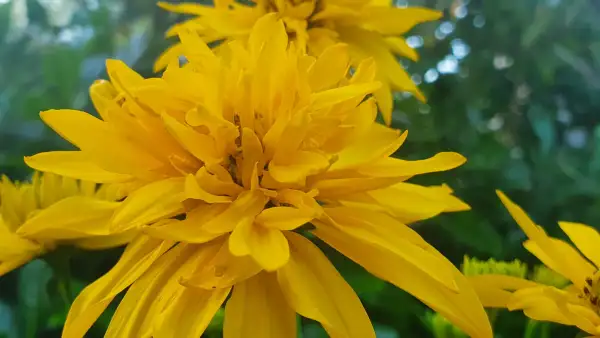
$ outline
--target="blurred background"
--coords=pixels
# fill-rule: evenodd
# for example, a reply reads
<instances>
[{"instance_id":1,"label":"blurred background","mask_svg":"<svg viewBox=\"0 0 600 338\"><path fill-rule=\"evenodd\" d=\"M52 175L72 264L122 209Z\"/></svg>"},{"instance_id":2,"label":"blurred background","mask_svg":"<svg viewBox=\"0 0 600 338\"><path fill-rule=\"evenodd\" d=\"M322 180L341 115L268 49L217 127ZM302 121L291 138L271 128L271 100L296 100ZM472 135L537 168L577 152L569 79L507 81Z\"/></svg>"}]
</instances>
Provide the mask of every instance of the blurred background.
<instances>
[{"instance_id":1,"label":"blurred background","mask_svg":"<svg viewBox=\"0 0 600 338\"><path fill-rule=\"evenodd\" d=\"M408 141L397 156L419 159L444 150L458 151L468 157L468 164L449 173L430 175L418 182L429 184L448 182L457 194L473 207L473 211L446 215L415 225L419 232L459 266L465 254L483 259L524 260L532 270L537 261L521 247L524 236L498 200L493 190L502 189L526 210L538 224L544 225L551 234L561 236L555 221L567 220L600 225L600 39L600 2L593 0L526 0L516 1L452 0L396 1L397 6L424 6L444 10L445 18L412 31L406 41L422 55L419 63L401 61L429 99L426 105L407 95L397 94L393 126L410 130ZM148 0L0 0L0 172L14 179L25 179L31 174L23 162L23 156L68 146L38 120L39 111L52 108L71 108L92 111L87 89L95 78L105 78L104 59L118 57L145 76L151 76L153 59L170 43L162 38L168 26L185 17L164 12ZM108 270L121 252L117 249L107 253L70 251L71 265L53 271L45 260L37 260L0 279L0 337L58 337L70 302L81 288ZM332 251L324 249L361 297L381 338L420 337L452 338L462 336L457 331L439 329L445 325L414 298L371 276ZM575 337L576 331L562 327L528 322L520 313L497 312L493 314L496 337ZM304 338L326 337L319 326L305 321L302 330ZM105 313L88 337L101 337L112 313ZM218 318L206 336L220 337Z\"/></svg>"}]
</instances>

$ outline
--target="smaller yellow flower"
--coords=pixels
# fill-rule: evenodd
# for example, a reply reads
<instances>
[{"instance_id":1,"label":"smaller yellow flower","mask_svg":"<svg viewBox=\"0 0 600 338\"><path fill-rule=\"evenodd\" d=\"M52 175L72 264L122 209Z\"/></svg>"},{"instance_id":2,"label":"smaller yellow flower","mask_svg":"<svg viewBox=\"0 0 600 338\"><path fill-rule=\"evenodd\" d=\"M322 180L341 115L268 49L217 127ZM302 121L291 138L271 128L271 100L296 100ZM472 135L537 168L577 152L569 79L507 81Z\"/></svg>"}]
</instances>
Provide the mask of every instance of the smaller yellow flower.
<instances>
[{"instance_id":1,"label":"smaller yellow flower","mask_svg":"<svg viewBox=\"0 0 600 338\"><path fill-rule=\"evenodd\" d=\"M377 80L381 82L381 87L373 93L386 124L390 125L393 107L392 91L411 92L418 100L425 101L424 96L398 61L396 56L401 56L414 61L420 60L417 52L409 46L403 36L418 24L439 19L443 14L438 11L419 7L397 8L391 0L253 0L248 1L224 0L216 0L214 6L189 3L173 4L165 2L158 2L160 7L173 12L194 15L195 17L174 26L167 32L167 36L173 36L182 31L195 31L207 42L246 40L258 20L269 13L275 13L284 23L289 40L312 56L319 56L329 47L341 42L348 45L352 64L355 69L366 58L372 58L377 66ZM155 71L166 68L169 63L183 54L183 44L176 44L164 52L155 63Z\"/></svg>"},{"instance_id":2,"label":"smaller yellow flower","mask_svg":"<svg viewBox=\"0 0 600 338\"><path fill-rule=\"evenodd\" d=\"M434 338L467 338L468 336L451 322L439 313L435 312L426 312L424 320L429 326L431 331Z\"/></svg>"},{"instance_id":3,"label":"smaller yellow flower","mask_svg":"<svg viewBox=\"0 0 600 338\"><path fill-rule=\"evenodd\" d=\"M42 175L35 173L31 182L13 182L4 176L0 182L0 277L40 255L55 248L57 244L73 244L86 249L100 249L122 245L132 238L131 232L117 235L108 235L108 221L118 204L119 192L116 186L98 186L94 183L84 182L47 173ZM83 234L90 227L95 228L98 237L90 238ZM50 240L58 231L65 240L60 243ZM106 224L105 233L97 225ZM65 230L66 225L69 229Z\"/></svg>"},{"instance_id":4,"label":"smaller yellow flower","mask_svg":"<svg viewBox=\"0 0 600 338\"><path fill-rule=\"evenodd\" d=\"M486 261L482 261L465 255L461 269L465 276L472 276L490 274L494 274L512 276L523 278L527 275L527 265L519 260L514 260L509 262L503 261L497 261L493 258Z\"/></svg>"},{"instance_id":5,"label":"smaller yellow flower","mask_svg":"<svg viewBox=\"0 0 600 338\"><path fill-rule=\"evenodd\" d=\"M569 284L569 280L552 270L543 265L535 266L534 270L529 279L538 283L546 285L553 286L559 288L563 288Z\"/></svg>"},{"instance_id":6,"label":"smaller yellow flower","mask_svg":"<svg viewBox=\"0 0 600 338\"><path fill-rule=\"evenodd\" d=\"M469 277L484 306L504 308L511 310L523 310L524 314L534 320L546 321L575 326L593 336L600 336L600 255L600 234L596 229L583 224L567 222L558 222L575 247L565 241L548 236L542 228L534 223L521 208L506 197L502 192L498 191L498 196L529 239L523 243L526 249L540 259L545 266L567 279L571 283L561 288L550 284L546 278L548 273L538 269L534 274L535 282L516 277L491 274ZM555 282L560 280L554 276L551 281Z\"/></svg>"}]
</instances>

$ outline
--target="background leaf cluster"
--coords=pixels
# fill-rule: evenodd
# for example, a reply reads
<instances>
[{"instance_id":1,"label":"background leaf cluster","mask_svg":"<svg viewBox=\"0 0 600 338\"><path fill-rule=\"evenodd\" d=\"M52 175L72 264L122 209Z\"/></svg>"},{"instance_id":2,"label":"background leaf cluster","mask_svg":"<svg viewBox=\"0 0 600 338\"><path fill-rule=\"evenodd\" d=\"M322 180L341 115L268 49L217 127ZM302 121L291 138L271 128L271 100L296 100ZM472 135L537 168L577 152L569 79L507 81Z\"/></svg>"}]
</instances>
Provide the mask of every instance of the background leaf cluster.
<instances>
[{"instance_id":1,"label":"background leaf cluster","mask_svg":"<svg viewBox=\"0 0 600 338\"><path fill-rule=\"evenodd\" d=\"M421 179L418 183L431 184L447 182L474 208L471 212L446 215L415 225L419 232L458 265L466 253L481 258L522 259L534 266L535 260L520 246L524 236L499 203L493 191L500 188L523 206L539 224L546 226L551 234L558 235L556 220L568 220L600 225L600 22L600 3L593 0L533 0L511 1L455 0L397 0L397 6L420 5L444 10L445 16L439 22L423 25L409 34L408 43L418 49L422 59L417 63L401 61L429 98L426 104L402 94L397 95L393 126L410 131L408 141L398 154L404 158L423 158L444 150L458 151L468 157L468 163L458 170ZM104 61L108 57L120 58L144 75L150 76L154 58L168 45L162 35L170 25L184 17L163 12L150 0L0 0L0 171L14 179L26 178L30 173L22 161L24 155L68 146L39 122L38 112L50 108L71 108L93 111L87 93L88 86L97 78L105 78ZM12 273L0 280L0 337L58 337L70 302L83 286L107 271L119 255L119 250L101 253L63 250ZM334 252L326 251L361 297L381 338L432 336L426 308L411 297L379 280ZM532 326L521 315L501 312L494 318L497 337L575 336L575 331L556 326ZM301 330L304 338L325 337L315 323L305 322ZM100 337L111 316L107 312L90 333L90 337ZM207 335L220 336L217 328Z\"/></svg>"}]
</instances>

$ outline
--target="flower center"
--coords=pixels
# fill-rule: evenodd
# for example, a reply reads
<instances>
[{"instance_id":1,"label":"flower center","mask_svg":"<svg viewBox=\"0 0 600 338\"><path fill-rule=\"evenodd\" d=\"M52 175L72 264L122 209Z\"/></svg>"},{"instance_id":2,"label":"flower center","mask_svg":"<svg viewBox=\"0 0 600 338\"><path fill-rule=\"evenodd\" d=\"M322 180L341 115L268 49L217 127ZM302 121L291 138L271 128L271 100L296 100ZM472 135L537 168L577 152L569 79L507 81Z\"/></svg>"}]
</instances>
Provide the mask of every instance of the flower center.
<instances>
[{"instance_id":1,"label":"flower center","mask_svg":"<svg viewBox=\"0 0 600 338\"><path fill-rule=\"evenodd\" d=\"M598 311L600 310L600 271L595 273L592 277L587 277L585 280L585 284L583 288L583 292L580 296L585 299Z\"/></svg>"}]
</instances>

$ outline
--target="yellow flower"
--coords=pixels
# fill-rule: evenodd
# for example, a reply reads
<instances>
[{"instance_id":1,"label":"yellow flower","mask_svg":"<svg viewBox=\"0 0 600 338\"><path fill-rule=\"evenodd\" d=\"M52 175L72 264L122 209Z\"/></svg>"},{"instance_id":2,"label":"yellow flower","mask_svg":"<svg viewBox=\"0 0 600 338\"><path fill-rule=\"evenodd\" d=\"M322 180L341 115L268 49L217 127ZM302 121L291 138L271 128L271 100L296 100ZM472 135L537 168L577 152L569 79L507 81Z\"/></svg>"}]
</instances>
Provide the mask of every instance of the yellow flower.
<instances>
[{"instance_id":1,"label":"yellow flower","mask_svg":"<svg viewBox=\"0 0 600 338\"><path fill-rule=\"evenodd\" d=\"M229 295L225 308L224 337L295 337L296 313L319 322L334 337L375 338L373 328L356 294L314 244L300 234L315 236L377 275L421 299L474 337L492 337L484 310L463 274L406 224L442 213L469 209L445 186L425 187L404 182L415 175L452 169L466 161L457 153L441 153L427 160L407 161L390 157L403 143L407 135L374 122L376 110L373 98L365 98L377 88L373 61L361 62L352 78L345 77L348 66L347 45L332 45L317 57L306 56L290 45L283 23L271 14L257 21L246 45L236 40L224 46L220 59L193 33L181 32L180 36L188 61L184 66L172 62L161 78L144 79L118 61L107 62L111 82L97 82L90 91L102 120L82 112L68 110L43 112L44 121L77 147L79 151L42 153L27 159L28 164L38 169L101 181L129 183L130 192L112 217L112 227L119 231L140 228L146 233L130 244L115 267L77 296L67 320L63 337L81 337L116 295L129 288L110 325L107 337L199 337Z\"/></svg>"},{"instance_id":2,"label":"yellow flower","mask_svg":"<svg viewBox=\"0 0 600 338\"><path fill-rule=\"evenodd\" d=\"M98 188L96 183L83 182L50 174L41 174L35 173L31 182L12 182L5 176L0 183L0 275L3 275L47 251L54 249L57 244L72 244L89 249L99 249L122 245L132 238L132 234L109 235L108 223L112 214L119 204L116 200L118 191L115 187L102 186ZM62 242L56 243L52 238L56 237L55 231L59 231ZM63 231L68 223L68 231Z\"/></svg>"},{"instance_id":3,"label":"yellow flower","mask_svg":"<svg viewBox=\"0 0 600 338\"><path fill-rule=\"evenodd\" d=\"M561 228L577 248L564 241L548 236L543 229L534 223L520 207L508 199L502 192L498 191L498 195L512 216L529 238L524 244L525 248L540 259L545 266L568 279L573 284L563 284L562 288L509 276L487 275L471 277L471 281L485 306L494 307L505 307L511 310L522 310L529 317L535 320L553 322L575 326L593 336L600 336L600 285L598 269L600 265L600 233L592 227L578 223L558 222Z\"/></svg>"},{"instance_id":4,"label":"yellow flower","mask_svg":"<svg viewBox=\"0 0 600 338\"><path fill-rule=\"evenodd\" d=\"M247 38L258 19L267 13L274 12L284 21L288 35L303 50L314 56L319 55L328 47L340 42L348 44L352 64L356 68L366 57L372 57L377 65L377 78L383 85L373 93L386 124L390 125L393 106L392 90L411 92L422 102L426 99L397 60L397 54L417 62L419 57L416 51L408 45L402 36L419 23L436 20L442 16L441 12L423 8L395 8L391 0L318 0L258 0L252 3L246 3L230 0L215 1L215 7L191 3L173 4L161 2L160 6L170 11L195 15L196 17L175 26L166 34L170 37L183 30L192 30L198 32L206 42L229 41ZM178 43L166 51L155 63L156 72L162 69L174 58L178 58L184 48Z\"/></svg>"}]
</instances>

